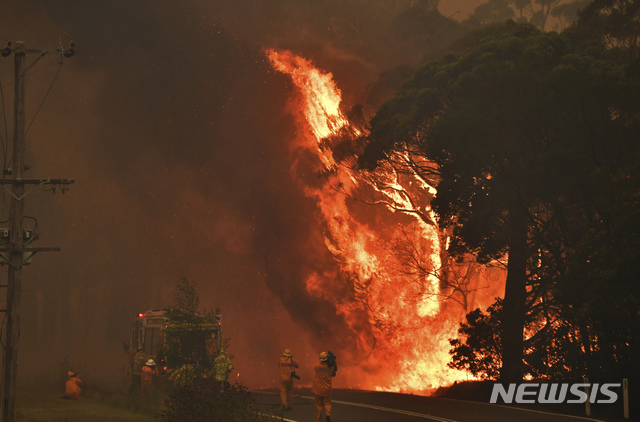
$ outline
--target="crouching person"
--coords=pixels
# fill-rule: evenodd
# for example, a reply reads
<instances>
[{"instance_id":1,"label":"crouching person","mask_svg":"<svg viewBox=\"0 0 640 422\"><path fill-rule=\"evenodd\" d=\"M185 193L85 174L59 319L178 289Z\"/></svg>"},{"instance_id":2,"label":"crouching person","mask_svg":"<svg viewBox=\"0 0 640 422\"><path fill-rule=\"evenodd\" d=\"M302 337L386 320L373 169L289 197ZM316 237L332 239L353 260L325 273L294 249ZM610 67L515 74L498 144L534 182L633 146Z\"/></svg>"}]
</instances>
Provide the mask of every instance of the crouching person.
<instances>
[{"instance_id":1,"label":"crouching person","mask_svg":"<svg viewBox=\"0 0 640 422\"><path fill-rule=\"evenodd\" d=\"M62 398L66 399L77 400L81 391L81 387L82 382L73 371L69 371L65 385L65 394Z\"/></svg>"}]
</instances>

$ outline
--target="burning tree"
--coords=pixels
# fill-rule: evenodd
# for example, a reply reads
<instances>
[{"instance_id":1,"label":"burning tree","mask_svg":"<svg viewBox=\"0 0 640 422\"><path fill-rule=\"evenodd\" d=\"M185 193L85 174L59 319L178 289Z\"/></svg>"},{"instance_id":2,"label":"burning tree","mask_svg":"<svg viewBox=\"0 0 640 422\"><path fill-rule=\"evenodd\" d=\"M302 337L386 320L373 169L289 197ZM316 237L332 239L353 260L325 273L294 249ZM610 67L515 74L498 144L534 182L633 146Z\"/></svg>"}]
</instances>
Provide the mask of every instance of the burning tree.
<instances>
[{"instance_id":1,"label":"burning tree","mask_svg":"<svg viewBox=\"0 0 640 422\"><path fill-rule=\"evenodd\" d=\"M315 67L310 61L286 51L268 51L273 67L292 77L298 95L292 99L292 107L299 118L299 135L293 148L294 162L293 175L311 173L313 177L299 178L299 182L306 195L315 199L325 247L332 257L334 265L309 275L305 282L309 294L335 302L339 314L343 315L354 335L352 361L372 374L373 382L362 383L361 387L400 391L422 392L464 378L464 374L447 369L447 343L472 296L470 292L474 289L470 280L458 282L442 277L444 236L435 223L429 200L434 194L433 181L426 171L416 173L414 166L426 169L433 164L414 154L395 155L397 162L371 172L358 170L355 155L362 129L353 124L340 109L341 95L330 75Z\"/></svg>"},{"instance_id":2,"label":"burning tree","mask_svg":"<svg viewBox=\"0 0 640 422\"><path fill-rule=\"evenodd\" d=\"M633 140L638 126L637 75L628 65L615 63L598 42L588 46L571 31L561 35L543 33L533 27L512 22L470 34L457 43L458 54L450 54L419 69L390 102L383 105L371 122L371 133L359 163L370 170L396 153L411 148L436 164L438 178L437 191L432 203L440 226L452 231L447 250L455 256L475 255L480 263L505 260L508 272L502 310L501 379L519 381L525 371L531 375L561 373L552 368L564 368L575 376L600 367L590 356L593 352L608 362L629 358L637 348L628 331L638 332L637 288L631 288L626 270L616 266L612 275L602 260L598 278L583 272L601 254L612 258L612 251L594 248L594 231L611 237L619 225L609 218L629 216L638 205L638 198L630 192L638 188L637 145ZM602 312L593 293L601 290L604 282L622 299L630 290L634 299L624 305L624 316L634 322L632 329L620 329L619 338L609 345L608 334L596 327L612 317ZM572 300L578 272L588 281L579 300ZM610 245L622 240L637 258L638 247L619 233L620 238L607 237ZM607 206L600 198L611 200L611 191L620 196ZM603 347L618 356L612 358L598 353ZM630 230L638 225L622 217Z\"/></svg>"},{"instance_id":3,"label":"burning tree","mask_svg":"<svg viewBox=\"0 0 640 422\"><path fill-rule=\"evenodd\" d=\"M610 216L619 212L594 198L614 191L626 199L616 205L630 212L638 204L631 192L639 186L635 177L637 146L632 142L637 123L634 99L638 80L624 76L634 68L607 61L607 53L598 42L587 47L574 33L546 34L531 26L511 22L468 35L456 44L457 54L450 54L421 68L394 97L380 108L369 129L353 126L340 109L340 94L330 76L292 52L268 52L273 67L291 77L300 96L293 102L301 131L293 148L294 174L313 174L316 178L298 179L305 194L317 201L324 243L336 263L334 268L311 273L306 281L308 293L331 300L357 336L356 346L372 362L389 361L391 356L403 356L394 371L404 375L399 382L387 381L385 388L421 390L416 378L435 373L443 333L452 333L445 322L460 321L451 310L449 297L472 309L467 300L474 290L464 277L488 266L505 267L507 276L500 326L500 376L506 380L521 380L523 375L557 377L582 375L595 367L591 353L603 357L601 350L615 350L616 357L604 360L627 359L637 347L629 332L637 332L637 313L631 301L624 305L625 316L635 321L632 329L619 329L615 341L599 328L607 318L590 303L594 296L571 299L571 287L596 252L610 257L612 252L594 250L590 232L596 228L612 235ZM620 267L615 277L592 279L583 291L594 293L610 280L620 295L628 283L615 278L627 271ZM378 205L396 218L372 216L356 204ZM357 168L353 156L363 138L367 143ZM441 384L460 376L436 374ZM464 269L470 255L478 261ZM619 183L629 186L621 191Z\"/></svg>"},{"instance_id":4,"label":"burning tree","mask_svg":"<svg viewBox=\"0 0 640 422\"><path fill-rule=\"evenodd\" d=\"M476 305L474 298L478 290L489 288L486 282L489 278L484 272L488 269L481 266L468 255L459 255L454 259L444 245L448 243L451 233L438 226L431 204L436 192L435 186L439 183L437 166L418 151L407 148L393 152L372 171L359 170L359 177L366 181L371 188L365 192L359 191L356 197L344 191L344 194L370 205L382 205L394 212L408 214L437 231L437 236L431 238L433 248L426 250L414 241L415 228L411 226L400 228L393 242L393 253L397 260L394 272L404 279L418 282L427 278L434 278L438 280L439 288L426 291L422 288L420 294L427 294L435 300L445 303L449 301L457 302L465 312L471 311L470 306ZM438 254L438 259L434 261L433 254Z\"/></svg>"}]
</instances>

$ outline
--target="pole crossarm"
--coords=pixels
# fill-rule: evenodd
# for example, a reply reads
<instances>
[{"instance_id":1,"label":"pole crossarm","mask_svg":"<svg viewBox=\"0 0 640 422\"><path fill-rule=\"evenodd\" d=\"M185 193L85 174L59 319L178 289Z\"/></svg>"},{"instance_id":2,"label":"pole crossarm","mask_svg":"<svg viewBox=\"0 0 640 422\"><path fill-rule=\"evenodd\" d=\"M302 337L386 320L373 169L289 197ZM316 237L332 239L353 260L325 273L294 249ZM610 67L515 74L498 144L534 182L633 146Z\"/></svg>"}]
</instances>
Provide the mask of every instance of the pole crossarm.
<instances>
[{"instance_id":1,"label":"pole crossarm","mask_svg":"<svg viewBox=\"0 0 640 422\"><path fill-rule=\"evenodd\" d=\"M2 247L0 250L0 255L5 252L9 252L11 254L15 253L22 256L24 260L24 253L29 253L30 255L29 259L36 255L36 253L41 252L55 252L60 251L60 247L24 247L19 249L15 248L8 247ZM5 259L1 265L8 264L9 267L15 271L21 269L26 264L26 260L18 264L13 262L9 259ZM1 256L4 258L4 255Z\"/></svg>"},{"instance_id":2,"label":"pole crossarm","mask_svg":"<svg viewBox=\"0 0 640 422\"><path fill-rule=\"evenodd\" d=\"M74 179L62 179L40 178L34 178L30 179L20 178L14 179L0 179L0 184L4 185L5 184L15 185L16 184L29 184L44 185L48 184L55 185L68 185L74 183Z\"/></svg>"},{"instance_id":3,"label":"pole crossarm","mask_svg":"<svg viewBox=\"0 0 640 422\"><path fill-rule=\"evenodd\" d=\"M0 252L16 252L20 253L25 252L44 252L61 251L60 247L27 247L19 249L3 247L0 247Z\"/></svg>"},{"instance_id":4,"label":"pole crossarm","mask_svg":"<svg viewBox=\"0 0 640 422\"><path fill-rule=\"evenodd\" d=\"M75 182L71 179L52 179L48 178L44 179L33 179L15 178L13 179L0 179L0 185L13 185L11 190L3 186L6 191L18 201L22 201L32 190L38 186L50 185L55 186L61 185L61 191L64 193L68 188L67 186ZM18 186L23 186L25 185L35 185L18 197L14 192L13 187Z\"/></svg>"}]
</instances>

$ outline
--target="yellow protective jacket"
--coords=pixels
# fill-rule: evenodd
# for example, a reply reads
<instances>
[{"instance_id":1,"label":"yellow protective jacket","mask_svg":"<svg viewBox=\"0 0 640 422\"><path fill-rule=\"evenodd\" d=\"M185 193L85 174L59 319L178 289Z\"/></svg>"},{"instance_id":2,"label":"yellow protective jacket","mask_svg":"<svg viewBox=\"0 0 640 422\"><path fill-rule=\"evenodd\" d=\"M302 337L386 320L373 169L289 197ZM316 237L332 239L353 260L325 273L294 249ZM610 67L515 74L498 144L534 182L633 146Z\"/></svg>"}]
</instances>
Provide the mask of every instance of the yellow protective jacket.
<instances>
[{"instance_id":1,"label":"yellow protective jacket","mask_svg":"<svg viewBox=\"0 0 640 422\"><path fill-rule=\"evenodd\" d=\"M178 385L183 386L192 382L201 372L199 368L192 364L187 363L174 371L168 378Z\"/></svg>"},{"instance_id":2,"label":"yellow protective jacket","mask_svg":"<svg viewBox=\"0 0 640 422\"><path fill-rule=\"evenodd\" d=\"M221 352L215 360L214 365L215 379L218 381L226 381L229 373L234 368L225 352Z\"/></svg>"},{"instance_id":3,"label":"yellow protective jacket","mask_svg":"<svg viewBox=\"0 0 640 422\"><path fill-rule=\"evenodd\" d=\"M332 381L332 377L336 377L336 372L334 368L328 366L326 362L321 362L314 366L315 376L313 384L312 389L313 394L320 396L327 397L331 396Z\"/></svg>"},{"instance_id":4,"label":"yellow protective jacket","mask_svg":"<svg viewBox=\"0 0 640 422\"><path fill-rule=\"evenodd\" d=\"M292 357L281 356L279 360L279 364L281 379L282 382L288 381L292 380L292 374L299 365Z\"/></svg>"}]
</instances>

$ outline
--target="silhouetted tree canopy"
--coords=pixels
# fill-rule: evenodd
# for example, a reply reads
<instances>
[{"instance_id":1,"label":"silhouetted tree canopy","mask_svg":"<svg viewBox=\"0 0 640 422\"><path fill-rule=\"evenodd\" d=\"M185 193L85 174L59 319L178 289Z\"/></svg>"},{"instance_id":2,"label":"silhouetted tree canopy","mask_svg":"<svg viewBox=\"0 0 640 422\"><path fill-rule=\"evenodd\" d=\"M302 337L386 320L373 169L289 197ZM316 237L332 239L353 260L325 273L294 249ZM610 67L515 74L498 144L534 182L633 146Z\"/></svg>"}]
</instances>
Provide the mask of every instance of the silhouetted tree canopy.
<instances>
[{"instance_id":1,"label":"silhouetted tree canopy","mask_svg":"<svg viewBox=\"0 0 640 422\"><path fill-rule=\"evenodd\" d=\"M479 309L467 313L466 322L461 323L458 332L466 340L450 339L452 360L447 366L455 369L464 370L483 380L488 379L496 380L499 376L502 360L501 352L502 348L501 344L500 325L502 313L502 305L500 299L488 308L486 314Z\"/></svg>"},{"instance_id":2,"label":"silhouetted tree canopy","mask_svg":"<svg viewBox=\"0 0 640 422\"><path fill-rule=\"evenodd\" d=\"M589 0L490 0L479 5L464 23L466 27L475 28L485 25L503 22L512 19L519 23L529 23L542 30L546 30L550 28L554 30L562 30L576 20L579 11L589 4ZM549 21L550 17L556 18L551 25Z\"/></svg>"},{"instance_id":3,"label":"silhouetted tree canopy","mask_svg":"<svg viewBox=\"0 0 640 422\"><path fill-rule=\"evenodd\" d=\"M640 146L638 142L640 110L640 75L635 61L621 61L602 36L586 40L578 28L562 34L541 32L533 26L508 22L468 34L455 44L457 51L421 67L375 115L360 164L371 169L395 149L410 149L436 163L440 183L432 205L441 227L453 229L448 250L455 256L473 252L481 263L506 259L508 272L503 308L502 330L502 379L520 380L525 372L540 376L611 372L626 362L638 372L639 364L630 362L640 349L637 338L640 330L638 274L640 259L636 221L640 204ZM563 332L566 342L554 339Z\"/></svg>"}]
</instances>

